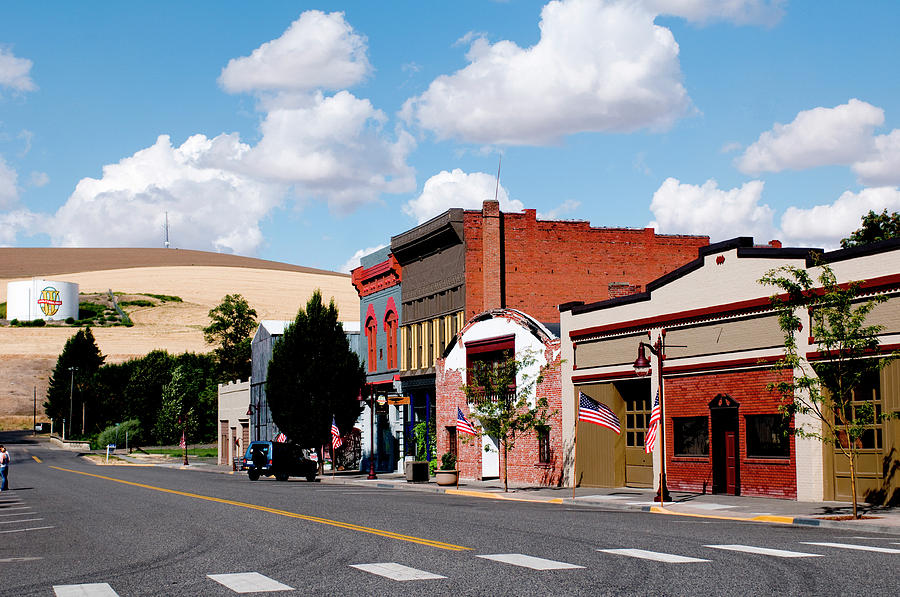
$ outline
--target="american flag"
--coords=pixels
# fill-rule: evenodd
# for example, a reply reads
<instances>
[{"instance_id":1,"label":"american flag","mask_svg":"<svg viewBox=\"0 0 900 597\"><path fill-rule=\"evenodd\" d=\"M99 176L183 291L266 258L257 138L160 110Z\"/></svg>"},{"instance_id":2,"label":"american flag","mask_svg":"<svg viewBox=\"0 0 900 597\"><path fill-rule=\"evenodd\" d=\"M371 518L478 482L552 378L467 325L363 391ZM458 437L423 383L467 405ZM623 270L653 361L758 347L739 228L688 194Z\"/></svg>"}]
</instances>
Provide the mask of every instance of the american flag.
<instances>
[{"instance_id":1,"label":"american flag","mask_svg":"<svg viewBox=\"0 0 900 597\"><path fill-rule=\"evenodd\" d=\"M286 435L282 432L276 436L275 441L276 442L280 443L284 443L288 440L287 439Z\"/></svg>"},{"instance_id":2,"label":"american flag","mask_svg":"<svg viewBox=\"0 0 900 597\"><path fill-rule=\"evenodd\" d=\"M339 430L333 417L331 429L332 443L332 448L335 449L341 446L342 442Z\"/></svg>"},{"instance_id":3,"label":"american flag","mask_svg":"<svg viewBox=\"0 0 900 597\"><path fill-rule=\"evenodd\" d=\"M183 433L179 444L179 448L184 449L186 446L186 440L184 432Z\"/></svg>"},{"instance_id":4,"label":"american flag","mask_svg":"<svg viewBox=\"0 0 900 597\"><path fill-rule=\"evenodd\" d=\"M651 413L648 430L645 436L645 453L649 454L652 452L658 430L660 418L660 414L659 391L657 391L652 408Z\"/></svg>"},{"instance_id":5,"label":"american flag","mask_svg":"<svg viewBox=\"0 0 900 597\"><path fill-rule=\"evenodd\" d=\"M457 428L458 432L464 433L472 435L477 435L476 431L472 425L465 417L463 413L458 406L457 423Z\"/></svg>"},{"instance_id":6,"label":"american flag","mask_svg":"<svg viewBox=\"0 0 900 597\"><path fill-rule=\"evenodd\" d=\"M579 393L580 401L578 415L578 420L594 423L612 430L618 434L621 432L620 426L620 422L614 412L605 405L592 399L582 392Z\"/></svg>"}]
</instances>

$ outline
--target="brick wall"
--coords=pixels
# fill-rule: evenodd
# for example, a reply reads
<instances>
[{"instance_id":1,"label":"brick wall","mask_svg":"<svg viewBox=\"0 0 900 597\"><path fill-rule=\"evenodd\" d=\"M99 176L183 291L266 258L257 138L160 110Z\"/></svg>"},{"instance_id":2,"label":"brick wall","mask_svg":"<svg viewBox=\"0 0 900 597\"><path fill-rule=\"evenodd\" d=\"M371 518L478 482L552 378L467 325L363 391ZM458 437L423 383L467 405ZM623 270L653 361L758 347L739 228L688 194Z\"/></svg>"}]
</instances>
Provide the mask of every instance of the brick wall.
<instances>
[{"instance_id":1,"label":"brick wall","mask_svg":"<svg viewBox=\"0 0 900 597\"><path fill-rule=\"evenodd\" d=\"M533 431L517 437L513 449L510 453L507 469L509 483L524 483L534 485L557 486L561 484L563 461L560 347L559 339L554 339L545 344L545 357L551 365L545 373L542 382L535 387L537 397L547 397L550 414L550 437L551 463L540 464L537 434ZM447 427L456 425L457 407L471 420L471 412L462 387L465 382L463 370L445 370L443 359L439 359L436 368L436 394L440 397L436 405L437 437L437 451L439 456L450 449ZM482 447L481 438L460 434L458 466L461 479L482 479ZM500 457L500 473L502 479L504 464L502 451Z\"/></svg>"},{"instance_id":2,"label":"brick wall","mask_svg":"<svg viewBox=\"0 0 900 597\"><path fill-rule=\"evenodd\" d=\"M488 251L502 256L502 306L521 310L544 322L558 322L557 304L573 300L592 302L610 298L609 287L622 288L627 293L642 290L647 283L698 257L697 248L710 244L708 237L671 235L658 235L651 229L597 228L584 221L538 221L534 209L527 209L522 213L503 213L501 227L502 251ZM492 238L492 231L485 236L485 211L464 211L464 225L466 248L466 319L489 308L494 308L492 292L485 299L484 262L484 240Z\"/></svg>"},{"instance_id":3,"label":"brick wall","mask_svg":"<svg viewBox=\"0 0 900 597\"><path fill-rule=\"evenodd\" d=\"M727 394L738 403L738 439L740 455L739 470L741 495L796 499L795 446L794 438L790 438L790 459L774 459L748 458L746 450L746 415L777 413L780 400L778 393L766 390L766 384L777 380L777 374L769 370L753 370L722 373L709 373L666 379L665 384L667 479L669 489L700 492L710 492L712 487L712 435L710 430L710 452L707 458L674 457L674 449L672 417L710 416L709 402L719 394Z\"/></svg>"}]
</instances>

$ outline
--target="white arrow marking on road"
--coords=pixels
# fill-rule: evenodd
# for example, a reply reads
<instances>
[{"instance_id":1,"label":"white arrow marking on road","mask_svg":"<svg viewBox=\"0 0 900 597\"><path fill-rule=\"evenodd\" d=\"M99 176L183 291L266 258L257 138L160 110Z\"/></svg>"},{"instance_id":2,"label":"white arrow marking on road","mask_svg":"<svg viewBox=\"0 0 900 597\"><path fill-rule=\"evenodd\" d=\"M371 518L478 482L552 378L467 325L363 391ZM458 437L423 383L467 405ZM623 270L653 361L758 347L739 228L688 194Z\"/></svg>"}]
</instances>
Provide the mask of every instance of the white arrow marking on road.
<instances>
[{"instance_id":1,"label":"white arrow marking on road","mask_svg":"<svg viewBox=\"0 0 900 597\"><path fill-rule=\"evenodd\" d=\"M861 545L825 542L800 542L805 544L846 549L884 553L893 553L900 554L900 549L878 547Z\"/></svg>"},{"instance_id":2,"label":"white arrow marking on road","mask_svg":"<svg viewBox=\"0 0 900 597\"><path fill-rule=\"evenodd\" d=\"M597 549L601 552L631 557L657 561L668 563L688 563L709 562L709 560L664 553L650 551L639 549Z\"/></svg>"},{"instance_id":3,"label":"white arrow marking on road","mask_svg":"<svg viewBox=\"0 0 900 597\"><path fill-rule=\"evenodd\" d=\"M290 591L294 590L293 588L261 574L256 572L248 572L250 573L212 574L206 575L211 579L228 588L238 593L251 593L273 591Z\"/></svg>"},{"instance_id":4,"label":"white arrow marking on road","mask_svg":"<svg viewBox=\"0 0 900 597\"><path fill-rule=\"evenodd\" d=\"M443 579L447 577L409 567L396 563L374 563L366 564L350 565L351 567L397 581Z\"/></svg>"},{"instance_id":5,"label":"white arrow marking on road","mask_svg":"<svg viewBox=\"0 0 900 597\"><path fill-rule=\"evenodd\" d=\"M118 597L118 595L111 587L108 583L89 583L91 584L63 585L53 586L56 597Z\"/></svg>"},{"instance_id":6,"label":"white arrow marking on road","mask_svg":"<svg viewBox=\"0 0 900 597\"><path fill-rule=\"evenodd\" d=\"M704 547L748 553L752 553L777 557L789 558L810 557L822 557L822 554L814 554L801 552L743 545L706 545Z\"/></svg>"},{"instance_id":7,"label":"white arrow marking on road","mask_svg":"<svg viewBox=\"0 0 900 597\"><path fill-rule=\"evenodd\" d=\"M476 557L538 570L567 569L573 569L584 568L583 566L520 554L495 554L493 555L479 555Z\"/></svg>"}]
</instances>

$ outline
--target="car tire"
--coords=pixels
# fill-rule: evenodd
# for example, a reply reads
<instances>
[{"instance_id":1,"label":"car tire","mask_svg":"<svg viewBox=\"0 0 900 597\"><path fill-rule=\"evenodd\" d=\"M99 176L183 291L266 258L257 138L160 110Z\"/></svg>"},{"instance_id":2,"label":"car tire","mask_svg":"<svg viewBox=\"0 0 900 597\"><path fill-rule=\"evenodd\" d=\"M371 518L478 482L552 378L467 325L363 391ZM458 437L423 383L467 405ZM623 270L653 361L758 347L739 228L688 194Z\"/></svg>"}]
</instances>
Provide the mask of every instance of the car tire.
<instances>
[{"instance_id":1,"label":"car tire","mask_svg":"<svg viewBox=\"0 0 900 597\"><path fill-rule=\"evenodd\" d=\"M254 470L250 470L249 472L248 470L248 476L251 481L255 481L259 479L260 475L258 471Z\"/></svg>"},{"instance_id":2,"label":"car tire","mask_svg":"<svg viewBox=\"0 0 900 597\"><path fill-rule=\"evenodd\" d=\"M309 482L314 482L316 478L316 473L314 472L306 475L306 480Z\"/></svg>"},{"instance_id":3,"label":"car tire","mask_svg":"<svg viewBox=\"0 0 900 597\"><path fill-rule=\"evenodd\" d=\"M274 474L277 481L283 482L288 480L289 476L287 473L282 472L278 472Z\"/></svg>"}]
</instances>

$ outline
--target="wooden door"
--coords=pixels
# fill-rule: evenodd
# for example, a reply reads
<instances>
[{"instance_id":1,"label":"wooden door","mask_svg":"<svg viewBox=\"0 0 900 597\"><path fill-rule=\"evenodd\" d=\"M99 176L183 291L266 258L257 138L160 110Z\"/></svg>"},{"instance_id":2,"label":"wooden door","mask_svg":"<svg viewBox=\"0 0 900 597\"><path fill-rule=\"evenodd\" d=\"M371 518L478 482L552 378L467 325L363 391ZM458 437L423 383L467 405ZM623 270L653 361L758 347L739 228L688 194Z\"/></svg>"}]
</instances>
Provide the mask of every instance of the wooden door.
<instances>
[{"instance_id":1,"label":"wooden door","mask_svg":"<svg viewBox=\"0 0 900 597\"><path fill-rule=\"evenodd\" d=\"M726 471L726 493L730 495L736 495L737 487L737 464L736 435L734 431L725 431Z\"/></svg>"}]
</instances>

